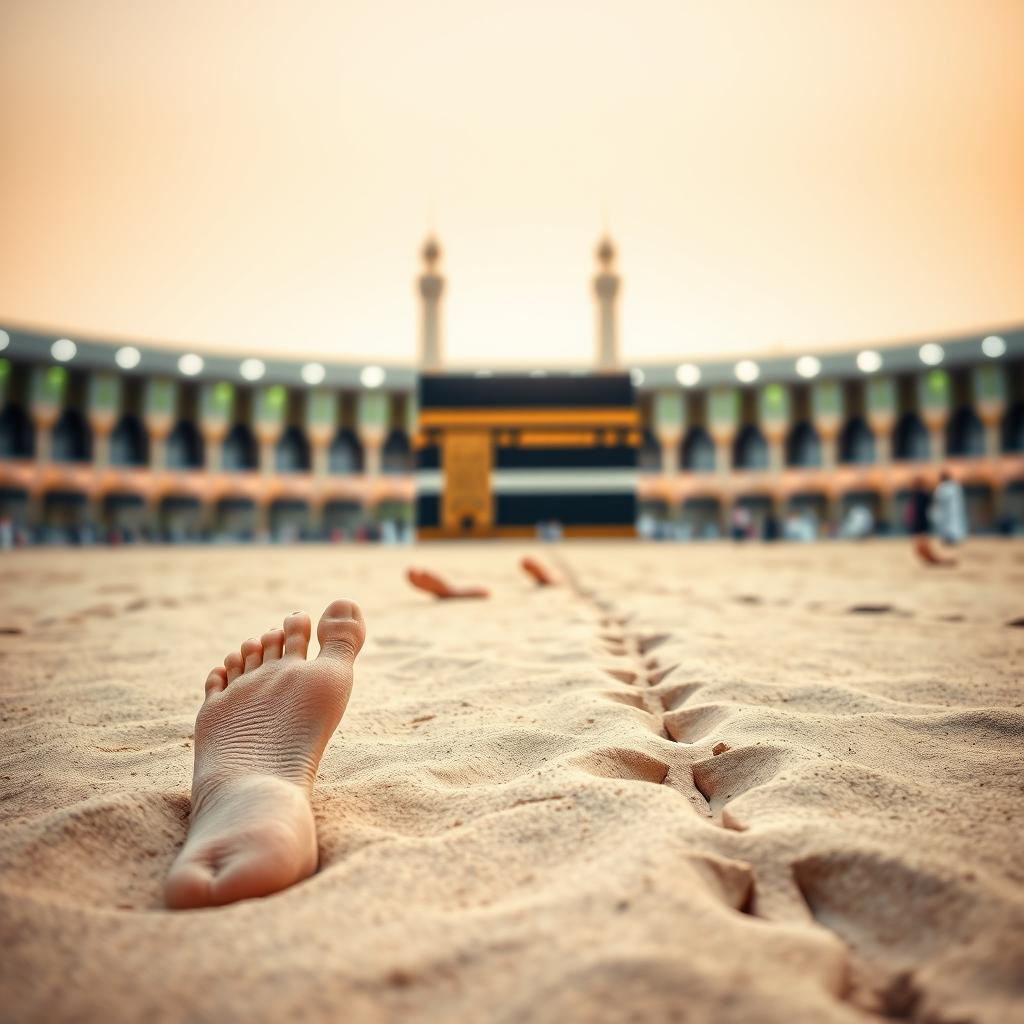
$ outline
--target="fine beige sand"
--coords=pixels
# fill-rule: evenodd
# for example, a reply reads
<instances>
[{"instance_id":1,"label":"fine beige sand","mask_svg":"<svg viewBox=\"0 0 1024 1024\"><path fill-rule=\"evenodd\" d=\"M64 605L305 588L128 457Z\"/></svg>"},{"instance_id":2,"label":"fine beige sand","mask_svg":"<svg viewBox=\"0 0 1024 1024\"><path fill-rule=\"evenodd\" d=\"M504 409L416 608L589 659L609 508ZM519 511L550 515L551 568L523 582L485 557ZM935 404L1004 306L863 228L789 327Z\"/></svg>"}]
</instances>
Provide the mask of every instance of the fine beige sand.
<instances>
[{"instance_id":1,"label":"fine beige sand","mask_svg":"<svg viewBox=\"0 0 1024 1024\"><path fill-rule=\"evenodd\" d=\"M1024 1016L1024 630L1007 624L1024 615L1024 545L997 541L971 544L955 572L918 567L904 542L763 547L596 544L554 547L282 548L17 551L0 558L0 814L0 1016L9 1021L848 1021L1007 1022ZM172 913L161 908L162 880L187 831L193 724L207 671L240 643L300 607L315 616L339 595L360 601L369 631L348 710L322 762L314 797L321 865L314 877L272 897L211 910ZM409 588L402 574L410 562L492 588L491 600L439 603ZM536 589L515 564L527 550L555 565L567 585Z\"/></svg>"}]
</instances>

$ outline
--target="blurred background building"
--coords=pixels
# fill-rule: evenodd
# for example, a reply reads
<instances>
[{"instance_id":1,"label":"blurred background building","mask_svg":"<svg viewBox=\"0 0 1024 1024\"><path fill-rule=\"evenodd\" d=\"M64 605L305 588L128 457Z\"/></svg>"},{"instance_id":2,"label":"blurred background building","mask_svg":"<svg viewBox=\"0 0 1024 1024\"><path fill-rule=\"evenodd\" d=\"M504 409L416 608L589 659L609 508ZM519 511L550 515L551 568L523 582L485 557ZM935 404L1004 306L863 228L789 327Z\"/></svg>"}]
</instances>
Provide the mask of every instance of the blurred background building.
<instances>
[{"instance_id":1,"label":"blurred background building","mask_svg":"<svg viewBox=\"0 0 1024 1024\"><path fill-rule=\"evenodd\" d=\"M433 238L421 250L420 366L256 358L79 337L3 325L0 340L0 518L9 538L42 541L405 539L414 529L418 373L444 374L441 249ZM904 507L912 485L933 486L942 468L949 468L966 489L970 526L973 532L1024 532L1024 329L997 328L975 334L792 355L629 366L637 399L636 480L640 532L647 536L692 540L726 536L737 517L753 535L806 539L835 533L855 508L878 533L904 533ZM621 370L617 309L620 287L614 245L606 238L598 246L592 286L595 310L595 365L572 372L586 374ZM496 367L461 367L460 373L498 375Z\"/></svg>"}]
</instances>

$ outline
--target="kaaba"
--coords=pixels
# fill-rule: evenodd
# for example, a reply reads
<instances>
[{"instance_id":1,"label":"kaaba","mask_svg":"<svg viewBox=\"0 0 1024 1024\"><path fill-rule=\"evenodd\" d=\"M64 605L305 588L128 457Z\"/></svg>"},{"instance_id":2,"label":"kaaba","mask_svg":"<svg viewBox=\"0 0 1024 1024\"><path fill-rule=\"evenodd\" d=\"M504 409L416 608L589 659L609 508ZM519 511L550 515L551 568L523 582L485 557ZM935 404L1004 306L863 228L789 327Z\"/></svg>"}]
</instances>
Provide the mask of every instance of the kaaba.
<instances>
[{"instance_id":1,"label":"kaaba","mask_svg":"<svg viewBox=\"0 0 1024 1024\"><path fill-rule=\"evenodd\" d=\"M547 528L565 536L602 537L632 536L635 532L637 455L639 442L639 419L632 382L627 374L575 375L499 375L483 377L447 374L421 376L418 386L419 415L416 445L417 533L421 539L510 537L532 536Z\"/></svg>"}]
</instances>

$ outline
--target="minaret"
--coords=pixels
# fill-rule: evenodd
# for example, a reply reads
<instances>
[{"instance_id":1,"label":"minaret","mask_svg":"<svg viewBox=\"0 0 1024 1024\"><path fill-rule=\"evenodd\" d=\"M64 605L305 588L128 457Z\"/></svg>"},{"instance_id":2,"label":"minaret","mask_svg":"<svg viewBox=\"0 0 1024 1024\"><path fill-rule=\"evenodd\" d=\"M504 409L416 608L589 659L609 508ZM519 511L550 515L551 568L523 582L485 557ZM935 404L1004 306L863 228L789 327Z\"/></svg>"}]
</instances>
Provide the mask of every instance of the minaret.
<instances>
[{"instance_id":1,"label":"minaret","mask_svg":"<svg viewBox=\"0 0 1024 1024\"><path fill-rule=\"evenodd\" d=\"M425 243L421 253L425 266L424 271L418 279L419 291L423 302L420 347L420 368L425 371L439 371L442 365L442 346L440 316L440 301L444 287L444 278L438 273L436 268L441 255L441 251L436 240L431 235Z\"/></svg>"},{"instance_id":2,"label":"minaret","mask_svg":"<svg viewBox=\"0 0 1024 1024\"><path fill-rule=\"evenodd\" d=\"M596 254L600 269L594 279L594 288L598 303L596 332L597 336L597 369L607 371L619 368L619 345L616 300L620 284L620 278L614 269L616 251L609 238L605 236L598 246Z\"/></svg>"}]
</instances>

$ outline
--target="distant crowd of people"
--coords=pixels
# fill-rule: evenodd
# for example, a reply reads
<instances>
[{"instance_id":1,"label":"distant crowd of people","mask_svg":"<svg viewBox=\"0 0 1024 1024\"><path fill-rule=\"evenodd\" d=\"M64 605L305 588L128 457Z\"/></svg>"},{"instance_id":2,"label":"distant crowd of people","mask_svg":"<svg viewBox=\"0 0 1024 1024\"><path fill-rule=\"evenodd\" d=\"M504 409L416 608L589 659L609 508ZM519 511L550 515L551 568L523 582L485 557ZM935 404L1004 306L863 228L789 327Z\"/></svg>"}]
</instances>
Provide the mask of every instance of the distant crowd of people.
<instances>
[{"instance_id":1,"label":"distant crowd of people","mask_svg":"<svg viewBox=\"0 0 1024 1024\"><path fill-rule=\"evenodd\" d=\"M392 545L412 543L416 534L411 523L394 520L361 523L347 528L334 528L327 535L313 534L291 525L282 526L275 530L252 530L229 532L206 531L198 534L179 528L171 527L165 530L155 530L149 527L100 529L91 522L64 526L43 526L31 531L8 517L0 517L0 550L43 544L128 546L150 544L180 544L291 543L326 540L332 543L379 543Z\"/></svg>"},{"instance_id":2,"label":"distant crowd of people","mask_svg":"<svg viewBox=\"0 0 1024 1024\"><path fill-rule=\"evenodd\" d=\"M728 535L735 543L750 540L808 542L828 537L858 540L881 534L900 532L915 538L915 545L924 560L941 561L930 546L929 538L933 536L947 546L957 546L967 538L969 531L966 496L963 486L947 471L943 471L937 486L932 491L923 478L916 479L905 497L901 530L895 531L891 523L880 521L872 507L866 502L855 501L848 507L840 520L834 523L822 519L808 506L792 508L781 521L770 509L759 515L751 504L737 503L731 511L728 524ZM716 521L711 517L699 524L660 520L650 515L642 515L638 523L638 533L647 540L714 540L722 537ZM1013 533L1013 523L1003 523L1000 532Z\"/></svg>"}]
</instances>

